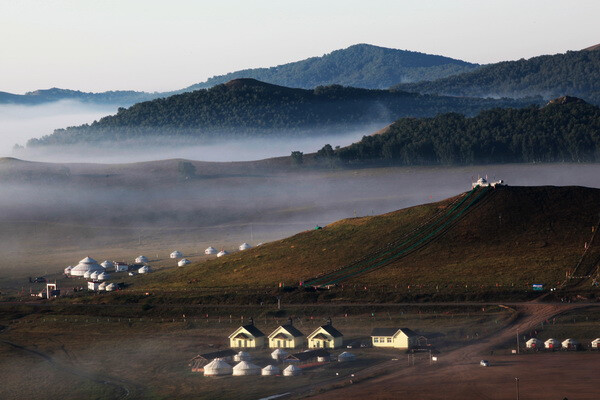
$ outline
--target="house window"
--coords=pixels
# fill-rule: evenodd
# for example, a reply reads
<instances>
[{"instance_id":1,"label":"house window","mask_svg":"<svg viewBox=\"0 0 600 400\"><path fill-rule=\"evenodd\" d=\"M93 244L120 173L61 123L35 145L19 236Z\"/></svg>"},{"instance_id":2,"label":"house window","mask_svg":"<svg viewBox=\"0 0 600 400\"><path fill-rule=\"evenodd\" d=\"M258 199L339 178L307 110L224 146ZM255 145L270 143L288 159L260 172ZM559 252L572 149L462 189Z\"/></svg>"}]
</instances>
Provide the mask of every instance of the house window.
<instances>
[{"instance_id":1,"label":"house window","mask_svg":"<svg viewBox=\"0 0 600 400\"><path fill-rule=\"evenodd\" d=\"M379 341L380 340L376 337L374 337L373 340L374 343L378 343Z\"/></svg>"},{"instance_id":2,"label":"house window","mask_svg":"<svg viewBox=\"0 0 600 400\"><path fill-rule=\"evenodd\" d=\"M387 338L387 343L392 343L392 338L390 337Z\"/></svg>"}]
</instances>

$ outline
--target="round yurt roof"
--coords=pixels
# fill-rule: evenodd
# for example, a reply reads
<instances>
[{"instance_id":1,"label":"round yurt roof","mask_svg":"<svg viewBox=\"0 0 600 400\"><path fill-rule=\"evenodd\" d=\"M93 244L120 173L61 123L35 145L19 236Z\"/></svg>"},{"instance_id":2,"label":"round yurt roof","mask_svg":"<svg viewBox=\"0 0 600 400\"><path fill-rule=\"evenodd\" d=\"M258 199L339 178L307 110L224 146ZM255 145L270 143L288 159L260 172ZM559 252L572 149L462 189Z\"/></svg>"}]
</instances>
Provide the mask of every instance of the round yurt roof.
<instances>
[{"instance_id":1,"label":"round yurt roof","mask_svg":"<svg viewBox=\"0 0 600 400\"><path fill-rule=\"evenodd\" d=\"M98 289L99 290L106 290L107 283L105 282L103 282L99 284Z\"/></svg>"},{"instance_id":2,"label":"round yurt roof","mask_svg":"<svg viewBox=\"0 0 600 400\"><path fill-rule=\"evenodd\" d=\"M224 250L220 251L217 255L217 257L219 257L229 254L227 251Z\"/></svg>"},{"instance_id":3,"label":"round yurt roof","mask_svg":"<svg viewBox=\"0 0 600 400\"><path fill-rule=\"evenodd\" d=\"M226 375L232 373L232 367L223 360L217 358L204 366L204 375L210 376L211 375Z\"/></svg>"},{"instance_id":4,"label":"round yurt roof","mask_svg":"<svg viewBox=\"0 0 600 400\"><path fill-rule=\"evenodd\" d=\"M99 274L99 271L95 271L90 273L90 278L93 279L97 279Z\"/></svg>"},{"instance_id":5,"label":"round yurt roof","mask_svg":"<svg viewBox=\"0 0 600 400\"><path fill-rule=\"evenodd\" d=\"M276 356L286 356L288 353L284 350L277 348L279 349L274 350L271 354L271 356L275 357Z\"/></svg>"},{"instance_id":6,"label":"round yurt roof","mask_svg":"<svg viewBox=\"0 0 600 400\"><path fill-rule=\"evenodd\" d=\"M106 286L106 290L108 291L112 291L116 290L117 286L115 283L111 283L107 285Z\"/></svg>"},{"instance_id":7,"label":"round yurt roof","mask_svg":"<svg viewBox=\"0 0 600 400\"><path fill-rule=\"evenodd\" d=\"M84 278L86 279L90 278L91 273L90 271L86 271L83 275Z\"/></svg>"},{"instance_id":8,"label":"round yurt roof","mask_svg":"<svg viewBox=\"0 0 600 400\"><path fill-rule=\"evenodd\" d=\"M239 250L243 250L250 249L252 246L249 244L245 242L239 246Z\"/></svg>"},{"instance_id":9,"label":"round yurt roof","mask_svg":"<svg viewBox=\"0 0 600 400\"><path fill-rule=\"evenodd\" d=\"M95 260L90 257L87 257L79 261L79 262L76 266L71 269L71 275L76 276L84 276L85 272L103 271L103 268L98 264L96 260Z\"/></svg>"},{"instance_id":10,"label":"round yurt roof","mask_svg":"<svg viewBox=\"0 0 600 400\"><path fill-rule=\"evenodd\" d=\"M106 280L110 278L110 274L109 274L105 272L101 272L101 273L97 275L97 279L100 280Z\"/></svg>"},{"instance_id":11,"label":"round yurt roof","mask_svg":"<svg viewBox=\"0 0 600 400\"><path fill-rule=\"evenodd\" d=\"M272 365L268 365L261 370L261 375L277 375L281 373L280 369L276 366Z\"/></svg>"},{"instance_id":12,"label":"round yurt roof","mask_svg":"<svg viewBox=\"0 0 600 400\"><path fill-rule=\"evenodd\" d=\"M347 352L343 352L337 357L340 358L355 358L355 355L351 353Z\"/></svg>"},{"instance_id":13,"label":"round yurt roof","mask_svg":"<svg viewBox=\"0 0 600 400\"><path fill-rule=\"evenodd\" d=\"M71 272L69 271L71 271L73 267L72 266L68 266L64 269L64 273L67 274Z\"/></svg>"},{"instance_id":14,"label":"round yurt roof","mask_svg":"<svg viewBox=\"0 0 600 400\"><path fill-rule=\"evenodd\" d=\"M293 365L290 365L283 370L283 374L286 376L293 375L297 375L301 374L302 370L300 368Z\"/></svg>"},{"instance_id":15,"label":"round yurt roof","mask_svg":"<svg viewBox=\"0 0 600 400\"><path fill-rule=\"evenodd\" d=\"M600 338L595 338L597 339L592 340L592 342L600 342Z\"/></svg>"},{"instance_id":16,"label":"round yurt roof","mask_svg":"<svg viewBox=\"0 0 600 400\"><path fill-rule=\"evenodd\" d=\"M189 260L184 258L185 259L181 259L178 263L178 266L182 266L192 263Z\"/></svg>"},{"instance_id":17,"label":"round yurt roof","mask_svg":"<svg viewBox=\"0 0 600 400\"><path fill-rule=\"evenodd\" d=\"M140 273L141 274L150 272L150 268L148 266L144 266L138 269L138 273Z\"/></svg>"},{"instance_id":18,"label":"round yurt roof","mask_svg":"<svg viewBox=\"0 0 600 400\"><path fill-rule=\"evenodd\" d=\"M183 257L183 253L177 250L173 251L170 255L171 258L176 258Z\"/></svg>"},{"instance_id":19,"label":"round yurt roof","mask_svg":"<svg viewBox=\"0 0 600 400\"><path fill-rule=\"evenodd\" d=\"M216 254L217 252L217 250L211 246L210 245L205 251L204 250L205 254Z\"/></svg>"},{"instance_id":20,"label":"round yurt roof","mask_svg":"<svg viewBox=\"0 0 600 400\"><path fill-rule=\"evenodd\" d=\"M544 343L559 343L559 341L558 340L553 338L551 338L547 339Z\"/></svg>"},{"instance_id":21,"label":"round yurt roof","mask_svg":"<svg viewBox=\"0 0 600 400\"><path fill-rule=\"evenodd\" d=\"M113 262L106 260L100 264L103 268L107 269L112 268L114 268L114 266Z\"/></svg>"},{"instance_id":22,"label":"round yurt roof","mask_svg":"<svg viewBox=\"0 0 600 400\"><path fill-rule=\"evenodd\" d=\"M240 361L238 364L233 367L233 374L236 375L240 374L244 375L253 374L257 374L257 375L261 373L261 368L254 364L250 362L246 361Z\"/></svg>"},{"instance_id":23,"label":"round yurt roof","mask_svg":"<svg viewBox=\"0 0 600 400\"><path fill-rule=\"evenodd\" d=\"M143 263L148 262L148 258L142 255L138 256L135 260L136 263Z\"/></svg>"},{"instance_id":24,"label":"round yurt roof","mask_svg":"<svg viewBox=\"0 0 600 400\"><path fill-rule=\"evenodd\" d=\"M578 343L577 340L570 338L565 339L562 343L563 345L566 344L574 344Z\"/></svg>"}]
</instances>

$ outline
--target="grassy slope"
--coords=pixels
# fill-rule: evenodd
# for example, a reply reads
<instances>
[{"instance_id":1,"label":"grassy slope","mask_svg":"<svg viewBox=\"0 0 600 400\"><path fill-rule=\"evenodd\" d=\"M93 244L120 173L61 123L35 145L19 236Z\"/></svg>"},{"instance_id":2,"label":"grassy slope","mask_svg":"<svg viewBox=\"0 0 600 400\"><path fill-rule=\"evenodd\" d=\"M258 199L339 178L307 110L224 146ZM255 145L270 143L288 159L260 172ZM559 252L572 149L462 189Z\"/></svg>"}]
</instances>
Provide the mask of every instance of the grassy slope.
<instances>
[{"instance_id":1,"label":"grassy slope","mask_svg":"<svg viewBox=\"0 0 600 400\"><path fill-rule=\"evenodd\" d=\"M498 285L522 287L531 282L553 284L562 279L566 269L574 266L591 234L591 227L596 224L600 210L600 190L577 187L505 187L496 190L486 201L469 213L440 238L431 244L384 268L354 279L361 284L403 285L480 285L493 286ZM379 216L345 220L329 225L324 230L303 232L291 237L239 253L143 278L137 281L136 287L160 289L198 289L217 286L249 286L276 285L279 281L292 285L300 281L344 265L400 237L449 204L453 199L415 207Z\"/></svg>"}]
</instances>

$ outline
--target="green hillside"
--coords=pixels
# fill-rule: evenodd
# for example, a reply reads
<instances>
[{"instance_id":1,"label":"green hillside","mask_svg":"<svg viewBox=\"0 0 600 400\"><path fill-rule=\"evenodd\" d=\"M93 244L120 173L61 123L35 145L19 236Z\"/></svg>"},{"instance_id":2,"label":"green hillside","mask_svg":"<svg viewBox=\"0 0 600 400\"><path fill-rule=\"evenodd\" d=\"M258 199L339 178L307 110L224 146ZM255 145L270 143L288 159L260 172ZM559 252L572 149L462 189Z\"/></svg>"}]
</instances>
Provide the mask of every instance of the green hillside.
<instances>
[{"instance_id":1,"label":"green hillside","mask_svg":"<svg viewBox=\"0 0 600 400\"><path fill-rule=\"evenodd\" d=\"M251 79L239 79L214 87L137 104L127 109L121 108L116 115L105 117L89 125L57 130L51 135L29 141L28 146L55 144L67 144L87 142L116 141L174 136L195 139L239 137L253 137L263 135L308 135L312 129L325 129L342 132L350 128L372 124L385 124L404 116L430 116L448 112L458 112L471 115L489 107L520 106L531 103L524 101L460 98L423 95L392 90L371 90L337 86L318 87L312 90L296 89L268 84Z\"/></svg>"},{"instance_id":2,"label":"green hillside","mask_svg":"<svg viewBox=\"0 0 600 400\"><path fill-rule=\"evenodd\" d=\"M564 280L566 270L574 267L583 253L583 244L590 241L600 210L600 190L578 187L508 187L489 189L468 209L422 246L377 268L338 282L338 286L344 285L350 293L337 292L339 296L365 296L363 286L389 292L391 296L405 296L410 292L431 298L444 293L476 294L493 292L506 293L525 293L531 290L531 283L541 283L551 287ZM383 215L342 220L318 230L306 231L285 239L205 262L154 274L135 281L133 289L175 292L182 290L188 295L201 295L217 288L223 292L228 288L248 289L275 288L280 282L292 286L374 255L381 254L424 229L429 224L449 213L467 194L445 201L413 207Z\"/></svg>"},{"instance_id":3,"label":"green hillside","mask_svg":"<svg viewBox=\"0 0 600 400\"><path fill-rule=\"evenodd\" d=\"M586 103L577 98L561 97L540 108L536 106L519 109L496 109L483 111L475 117L468 117L454 113L441 115L431 118L405 118L398 120L381 133L363 137L361 141L336 150L327 145L317 153L317 157L328 162L341 165L372 162L398 165L453 165L519 162L600 162L600 108Z\"/></svg>"},{"instance_id":4,"label":"green hillside","mask_svg":"<svg viewBox=\"0 0 600 400\"><path fill-rule=\"evenodd\" d=\"M374 89L380 89L387 88L399 82L415 82L432 80L476 69L478 65L446 57L411 51L393 49L365 44L357 44L344 49L337 50L320 57L313 57L299 61L268 68L247 69L213 77L204 82L193 85L185 89L186 91L207 88L239 78L251 78L278 85L299 88L312 88L319 86L336 84L355 87Z\"/></svg>"},{"instance_id":5,"label":"green hillside","mask_svg":"<svg viewBox=\"0 0 600 400\"><path fill-rule=\"evenodd\" d=\"M583 51L570 51L564 54L548 55L514 61L508 61L487 65L473 71L440 79L434 81L409 84L401 83L394 87L401 90L413 91L421 93L432 93L444 95L479 97L508 97L515 98L541 95L546 99L567 95L579 97L596 105L600 105L600 51L581 50Z\"/></svg>"}]
</instances>

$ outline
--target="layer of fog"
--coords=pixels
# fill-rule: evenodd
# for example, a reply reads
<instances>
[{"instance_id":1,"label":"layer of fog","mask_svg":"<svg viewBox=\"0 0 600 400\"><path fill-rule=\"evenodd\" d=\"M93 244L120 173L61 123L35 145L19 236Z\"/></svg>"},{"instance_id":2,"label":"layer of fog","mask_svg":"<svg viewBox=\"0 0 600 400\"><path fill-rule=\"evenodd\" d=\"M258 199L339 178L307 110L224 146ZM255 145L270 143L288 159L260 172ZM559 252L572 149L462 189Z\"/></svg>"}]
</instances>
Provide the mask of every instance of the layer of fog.
<instances>
[{"instance_id":1,"label":"layer of fog","mask_svg":"<svg viewBox=\"0 0 600 400\"><path fill-rule=\"evenodd\" d=\"M56 129L90 123L102 117L116 112L116 106L91 104L74 101L64 100L47 104L30 106L24 105L0 105L0 157L14 156L13 149L14 144L24 145L30 138L38 138L50 134Z\"/></svg>"}]
</instances>

